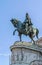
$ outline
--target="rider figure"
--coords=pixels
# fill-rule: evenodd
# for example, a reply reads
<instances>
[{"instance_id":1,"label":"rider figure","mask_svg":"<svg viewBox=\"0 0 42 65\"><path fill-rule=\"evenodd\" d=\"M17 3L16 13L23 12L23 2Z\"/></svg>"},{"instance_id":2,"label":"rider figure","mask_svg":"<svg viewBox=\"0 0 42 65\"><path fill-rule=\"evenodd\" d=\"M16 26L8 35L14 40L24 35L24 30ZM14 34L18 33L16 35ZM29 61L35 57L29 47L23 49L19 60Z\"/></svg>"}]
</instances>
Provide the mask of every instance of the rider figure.
<instances>
[{"instance_id":1,"label":"rider figure","mask_svg":"<svg viewBox=\"0 0 42 65\"><path fill-rule=\"evenodd\" d=\"M26 13L26 18L24 22L24 25L25 25L25 30L26 30L26 32L28 33L29 31L32 32L32 25L34 25L32 23L28 13ZM28 32L27 32L28 31Z\"/></svg>"}]
</instances>

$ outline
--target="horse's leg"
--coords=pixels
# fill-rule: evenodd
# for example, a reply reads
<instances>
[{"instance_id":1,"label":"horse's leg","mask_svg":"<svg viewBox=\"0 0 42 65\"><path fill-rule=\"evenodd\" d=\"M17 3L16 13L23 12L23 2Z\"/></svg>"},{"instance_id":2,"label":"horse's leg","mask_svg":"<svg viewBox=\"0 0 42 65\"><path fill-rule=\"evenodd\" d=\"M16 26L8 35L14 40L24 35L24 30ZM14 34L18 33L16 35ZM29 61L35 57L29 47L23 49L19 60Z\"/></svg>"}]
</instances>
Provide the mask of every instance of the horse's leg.
<instances>
[{"instance_id":1,"label":"horse's leg","mask_svg":"<svg viewBox=\"0 0 42 65\"><path fill-rule=\"evenodd\" d=\"M19 38L20 36L20 41L22 41L21 38L21 33L20 35Z\"/></svg>"},{"instance_id":2,"label":"horse's leg","mask_svg":"<svg viewBox=\"0 0 42 65\"><path fill-rule=\"evenodd\" d=\"M35 42L33 39L33 35L30 31L29 34L28 34L30 38L33 42L34 44Z\"/></svg>"},{"instance_id":3,"label":"horse's leg","mask_svg":"<svg viewBox=\"0 0 42 65\"><path fill-rule=\"evenodd\" d=\"M32 37L29 36L33 42L34 45L35 43L35 42Z\"/></svg>"},{"instance_id":4,"label":"horse's leg","mask_svg":"<svg viewBox=\"0 0 42 65\"><path fill-rule=\"evenodd\" d=\"M39 30L37 28L36 35L37 39L38 37Z\"/></svg>"},{"instance_id":5,"label":"horse's leg","mask_svg":"<svg viewBox=\"0 0 42 65\"><path fill-rule=\"evenodd\" d=\"M21 38L21 33L19 33L20 41L22 41Z\"/></svg>"},{"instance_id":6,"label":"horse's leg","mask_svg":"<svg viewBox=\"0 0 42 65\"><path fill-rule=\"evenodd\" d=\"M35 42L32 37L33 44L35 44Z\"/></svg>"},{"instance_id":7,"label":"horse's leg","mask_svg":"<svg viewBox=\"0 0 42 65\"><path fill-rule=\"evenodd\" d=\"M13 32L13 35L15 35L15 33L17 30L16 28Z\"/></svg>"},{"instance_id":8,"label":"horse's leg","mask_svg":"<svg viewBox=\"0 0 42 65\"><path fill-rule=\"evenodd\" d=\"M38 33L36 36L38 40Z\"/></svg>"}]
</instances>

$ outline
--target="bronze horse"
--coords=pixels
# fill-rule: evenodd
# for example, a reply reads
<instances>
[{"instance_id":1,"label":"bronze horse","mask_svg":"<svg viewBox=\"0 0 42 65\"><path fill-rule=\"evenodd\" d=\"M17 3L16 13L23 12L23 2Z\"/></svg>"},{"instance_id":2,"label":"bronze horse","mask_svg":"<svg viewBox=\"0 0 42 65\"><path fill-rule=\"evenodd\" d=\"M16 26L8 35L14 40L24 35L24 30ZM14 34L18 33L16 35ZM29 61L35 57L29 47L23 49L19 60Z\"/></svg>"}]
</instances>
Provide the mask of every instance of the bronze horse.
<instances>
[{"instance_id":1,"label":"bronze horse","mask_svg":"<svg viewBox=\"0 0 42 65\"><path fill-rule=\"evenodd\" d=\"M31 31L28 33L27 33L29 30L26 32L26 31L22 22L16 19L11 19L11 22L16 29L14 30L13 35L15 35L15 31L18 31L20 39L21 42L21 35L23 34L27 36L28 35L31 39L34 43L35 41L33 39L36 35L37 39L38 37L39 30L36 28L32 27L33 31L33 34Z\"/></svg>"}]
</instances>

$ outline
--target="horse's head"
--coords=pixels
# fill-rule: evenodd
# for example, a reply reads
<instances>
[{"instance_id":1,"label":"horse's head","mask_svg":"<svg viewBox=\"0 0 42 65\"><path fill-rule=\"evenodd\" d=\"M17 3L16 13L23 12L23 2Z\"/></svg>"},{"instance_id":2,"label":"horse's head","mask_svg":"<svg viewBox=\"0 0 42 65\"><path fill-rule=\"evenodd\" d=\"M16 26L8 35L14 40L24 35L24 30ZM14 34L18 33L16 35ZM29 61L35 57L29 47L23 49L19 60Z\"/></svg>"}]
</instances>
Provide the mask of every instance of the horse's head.
<instances>
[{"instance_id":1,"label":"horse's head","mask_svg":"<svg viewBox=\"0 0 42 65\"><path fill-rule=\"evenodd\" d=\"M16 27L18 22L16 19L12 19L10 20L12 24Z\"/></svg>"}]
</instances>

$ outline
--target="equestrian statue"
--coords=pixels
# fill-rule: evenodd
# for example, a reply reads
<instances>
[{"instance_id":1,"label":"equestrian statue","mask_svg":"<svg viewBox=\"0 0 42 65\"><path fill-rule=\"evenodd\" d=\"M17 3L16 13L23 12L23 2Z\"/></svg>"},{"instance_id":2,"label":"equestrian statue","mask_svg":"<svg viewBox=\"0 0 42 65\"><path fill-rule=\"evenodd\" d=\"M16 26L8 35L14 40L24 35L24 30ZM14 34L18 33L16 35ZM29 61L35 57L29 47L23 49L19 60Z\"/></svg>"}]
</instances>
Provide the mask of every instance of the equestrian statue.
<instances>
[{"instance_id":1,"label":"equestrian statue","mask_svg":"<svg viewBox=\"0 0 42 65\"><path fill-rule=\"evenodd\" d=\"M23 23L20 21L14 18L15 19L11 19L11 22L16 29L14 30L13 35L15 35L15 31L18 31L18 34L20 38L20 41L22 41L21 38L22 33L23 34L30 37L30 38L33 42L34 44L35 42L33 38L36 36L38 39L38 35L39 31L38 29L33 27L33 25L31 21L31 18L30 18L28 13L26 13L26 16L24 17L26 17Z\"/></svg>"}]
</instances>

